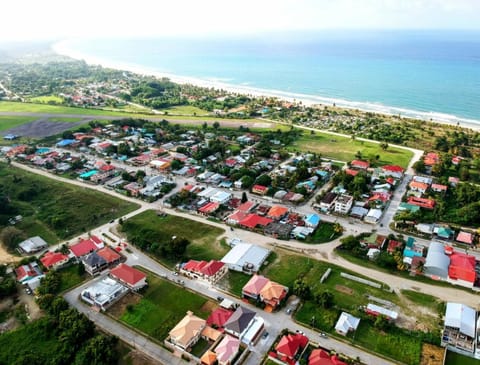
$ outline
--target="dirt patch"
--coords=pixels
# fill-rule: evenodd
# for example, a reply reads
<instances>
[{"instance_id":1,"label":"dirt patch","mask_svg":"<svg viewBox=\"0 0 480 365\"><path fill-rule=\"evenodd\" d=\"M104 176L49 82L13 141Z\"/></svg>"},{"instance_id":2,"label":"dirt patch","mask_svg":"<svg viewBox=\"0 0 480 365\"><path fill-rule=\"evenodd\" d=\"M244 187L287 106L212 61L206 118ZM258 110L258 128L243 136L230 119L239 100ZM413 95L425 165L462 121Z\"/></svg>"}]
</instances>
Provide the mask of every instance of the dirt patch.
<instances>
[{"instance_id":1,"label":"dirt patch","mask_svg":"<svg viewBox=\"0 0 480 365\"><path fill-rule=\"evenodd\" d=\"M443 365L443 361L445 352L445 348L444 348L430 344L423 343L422 349L420 365Z\"/></svg>"},{"instance_id":2,"label":"dirt patch","mask_svg":"<svg viewBox=\"0 0 480 365\"><path fill-rule=\"evenodd\" d=\"M130 361L127 363L134 365L162 365L161 363L149 357L142 353L137 350L133 350L128 354L127 358L128 357Z\"/></svg>"},{"instance_id":3,"label":"dirt patch","mask_svg":"<svg viewBox=\"0 0 480 365\"><path fill-rule=\"evenodd\" d=\"M7 264L19 262L21 259L21 257L15 256L11 254L6 251L2 244L0 244L0 264Z\"/></svg>"},{"instance_id":4,"label":"dirt patch","mask_svg":"<svg viewBox=\"0 0 480 365\"><path fill-rule=\"evenodd\" d=\"M206 301L202 307L201 306L201 311L206 312L211 312L219 306L215 303L211 301Z\"/></svg>"},{"instance_id":5,"label":"dirt patch","mask_svg":"<svg viewBox=\"0 0 480 365\"><path fill-rule=\"evenodd\" d=\"M110 314L116 318L120 318L126 310L128 305L135 305L139 303L142 297L138 294L131 292L130 292L122 298L108 309L109 314Z\"/></svg>"},{"instance_id":6,"label":"dirt patch","mask_svg":"<svg viewBox=\"0 0 480 365\"><path fill-rule=\"evenodd\" d=\"M3 132L3 134L13 134L24 137L44 137L61 133L66 130L68 130L80 125L85 124L86 121L74 122L51 122L46 118L41 119L12 128Z\"/></svg>"},{"instance_id":7,"label":"dirt patch","mask_svg":"<svg viewBox=\"0 0 480 365\"><path fill-rule=\"evenodd\" d=\"M354 291L352 289L345 286L339 285L335 285L335 290L336 290L342 293L349 295L353 295Z\"/></svg>"}]
</instances>

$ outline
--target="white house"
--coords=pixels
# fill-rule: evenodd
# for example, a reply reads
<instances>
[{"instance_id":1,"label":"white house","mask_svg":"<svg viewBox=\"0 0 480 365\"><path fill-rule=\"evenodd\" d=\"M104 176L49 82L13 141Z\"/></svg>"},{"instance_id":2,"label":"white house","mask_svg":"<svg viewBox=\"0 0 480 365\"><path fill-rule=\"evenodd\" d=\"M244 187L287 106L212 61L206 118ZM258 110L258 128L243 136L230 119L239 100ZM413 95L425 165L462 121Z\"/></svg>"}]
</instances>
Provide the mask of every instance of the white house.
<instances>
[{"instance_id":1,"label":"white house","mask_svg":"<svg viewBox=\"0 0 480 365\"><path fill-rule=\"evenodd\" d=\"M348 313L344 312L342 312L335 326L335 331L341 335L346 336L349 332L354 331L356 330L360 322L360 319Z\"/></svg>"},{"instance_id":2,"label":"white house","mask_svg":"<svg viewBox=\"0 0 480 365\"><path fill-rule=\"evenodd\" d=\"M349 195L343 194L344 195L340 195L335 201L335 204L334 209L335 213L347 215L350 210L353 204L353 197Z\"/></svg>"}]
</instances>

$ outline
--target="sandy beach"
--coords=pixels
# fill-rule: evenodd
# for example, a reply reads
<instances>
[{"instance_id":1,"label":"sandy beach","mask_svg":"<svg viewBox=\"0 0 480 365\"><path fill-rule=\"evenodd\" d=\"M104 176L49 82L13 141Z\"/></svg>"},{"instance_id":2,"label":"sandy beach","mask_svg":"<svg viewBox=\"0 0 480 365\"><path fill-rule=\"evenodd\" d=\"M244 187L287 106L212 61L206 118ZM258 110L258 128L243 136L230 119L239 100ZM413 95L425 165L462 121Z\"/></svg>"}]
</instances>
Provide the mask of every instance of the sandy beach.
<instances>
[{"instance_id":1,"label":"sandy beach","mask_svg":"<svg viewBox=\"0 0 480 365\"><path fill-rule=\"evenodd\" d=\"M91 65L100 65L104 67L109 68L128 71L142 75L168 78L172 81L181 84L190 84L198 86L225 90L234 93L242 94L257 97L273 97L292 102L300 102L304 105L309 106L316 105L335 106L341 108L370 112L387 115L399 115L403 118L419 119L431 122L455 126L457 125L469 129L480 131L480 121L469 119L461 118L448 114L436 112L422 112L403 108L386 106L378 103L358 102L320 96L287 92L279 90L274 90L257 88L241 85L234 85L215 79L205 79L182 76L168 73L164 73L134 64L118 62L84 54L72 49L68 45L68 41L61 41L52 45L52 49L55 53L75 59L82 60Z\"/></svg>"}]
</instances>

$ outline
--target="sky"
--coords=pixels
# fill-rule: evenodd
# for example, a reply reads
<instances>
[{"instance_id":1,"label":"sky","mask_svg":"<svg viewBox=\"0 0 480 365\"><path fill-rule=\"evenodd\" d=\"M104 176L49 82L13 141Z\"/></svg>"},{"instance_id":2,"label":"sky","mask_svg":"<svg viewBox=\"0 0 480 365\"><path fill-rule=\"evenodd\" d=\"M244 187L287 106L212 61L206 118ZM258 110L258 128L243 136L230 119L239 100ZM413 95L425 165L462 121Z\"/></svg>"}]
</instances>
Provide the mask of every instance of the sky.
<instances>
[{"instance_id":1,"label":"sky","mask_svg":"<svg viewBox=\"0 0 480 365\"><path fill-rule=\"evenodd\" d=\"M247 34L276 31L338 29L469 29L480 30L480 0L243 0L239 1L221 0L85 0L78 1L59 0L17 0L1 3L0 43L12 41L61 39L76 37L103 37L188 36Z\"/></svg>"}]
</instances>

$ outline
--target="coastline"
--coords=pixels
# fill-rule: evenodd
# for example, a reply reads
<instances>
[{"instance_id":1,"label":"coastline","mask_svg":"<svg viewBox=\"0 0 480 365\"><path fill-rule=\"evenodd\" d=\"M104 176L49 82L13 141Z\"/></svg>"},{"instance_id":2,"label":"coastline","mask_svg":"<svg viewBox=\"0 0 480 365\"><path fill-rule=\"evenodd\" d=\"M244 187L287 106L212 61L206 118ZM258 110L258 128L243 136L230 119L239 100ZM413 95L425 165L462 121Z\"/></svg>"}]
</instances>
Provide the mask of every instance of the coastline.
<instances>
[{"instance_id":1,"label":"coastline","mask_svg":"<svg viewBox=\"0 0 480 365\"><path fill-rule=\"evenodd\" d=\"M132 64L110 60L81 53L68 47L68 40L64 40L53 44L50 48L57 54L79 60L83 60L90 65L99 65L103 67L115 69L123 71L128 71L146 76L153 76L159 78L165 77L176 83L183 84L190 84L202 87L212 88L225 90L229 92L256 97L273 97L291 102L295 101L307 106L317 105L341 108L394 116L399 116L406 119L413 119L453 126L459 126L463 128L480 131L480 120L461 118L454 115L438 112L422 112L399 107L391 107L379 103L363 102L358 102L320 96L288 92L277 90L250 87L245 85L236 85L227 83L217 79L205 79L178 75L165 72L161 72L136 64Z\"/></svg>"}]
</instances>

